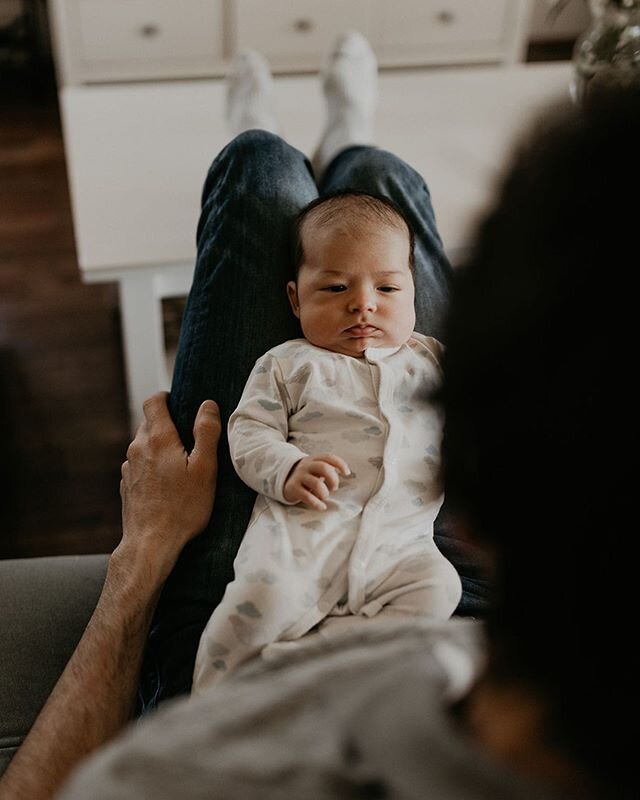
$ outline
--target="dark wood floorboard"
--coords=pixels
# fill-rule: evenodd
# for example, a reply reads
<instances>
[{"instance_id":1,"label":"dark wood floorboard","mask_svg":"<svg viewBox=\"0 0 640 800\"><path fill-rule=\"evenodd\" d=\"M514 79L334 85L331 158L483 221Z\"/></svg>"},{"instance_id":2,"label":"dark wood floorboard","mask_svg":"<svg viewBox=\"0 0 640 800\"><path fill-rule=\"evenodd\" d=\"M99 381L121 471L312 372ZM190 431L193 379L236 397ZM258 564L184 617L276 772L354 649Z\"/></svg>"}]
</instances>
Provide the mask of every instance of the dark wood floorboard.
<instances>
[{"instance_id":1,"label":"dark wood floorboard","mask_svg":"<svg viewBox=\"0 0 640 800\"><path fill-rule=\"evenodd\" d=\"M53 76L50 70L22 88L18 78L0 83L0 448L0 558L65 554L110 552L120 538L119 471L129 440L117 297L114 285L85 285L80 280L76 258L61 131ZM531 45L528 61L568 59L571 54L572 42ZM165 336L176 339L183 302L178 299L165 303Z\"/></svg>"},{"instance_id":2,"label":"dark wood floorboard","mask_svg":"<svg viewBox=\"0 0 640 800\"><path fill-rule=\"evenodd\" d=\"M110 552L120 537L119 470L129 440L116 292L113 285L86 285L81 282L77 266L60 124L54 87L45 85L33 90L2 86L0 122L0 444L0 558L62 554Z\"/></svg>"}]
</instances>

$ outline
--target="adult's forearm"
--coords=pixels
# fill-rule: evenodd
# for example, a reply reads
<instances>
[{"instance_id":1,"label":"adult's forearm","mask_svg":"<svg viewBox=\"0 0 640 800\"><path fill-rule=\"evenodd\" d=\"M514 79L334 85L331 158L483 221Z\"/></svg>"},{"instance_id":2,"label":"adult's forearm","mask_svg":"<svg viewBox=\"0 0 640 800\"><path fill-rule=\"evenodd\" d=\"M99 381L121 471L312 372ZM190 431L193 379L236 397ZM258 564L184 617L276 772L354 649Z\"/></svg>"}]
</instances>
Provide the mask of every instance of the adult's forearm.
<instances>
[{"instance_id":1,"label":"adult's forearm","mask_svg":"<svg viewBox=\"0 0 640 800\"><path fill-rule=\"evenodd\" d=\"M52 797L73 769L83 758L117 734L130 719L133 712L143 651L150 623L161 585L160 578L152 574L143 574L138 566L128 560L126 554L117 549L111 558L103 590L93 615L76 650L31 730L0 782L0 797L4 800L39 800Z\"/></svg>"},{"instance_id":2,"label":"adult's forearm","mask_svg":"<svg viewBox=\"0 0 640 800\"><path fill-rule=\"evenodd\" d=\"M53 796L75 766L87 755L117 734L132 716L145 642L158 596L184 545L205 527L212 511L217 471L217 445L221 429L217 404L206 400L200 407L194 425L194 446L190 454L185 451L166 406L166 393L157 393L143 404L144 420L128 450L122 469L123 538L111 557L103 591L83 637L30 732L0 782L1 800L44 800Z\"/></svg>"}]
</instances>

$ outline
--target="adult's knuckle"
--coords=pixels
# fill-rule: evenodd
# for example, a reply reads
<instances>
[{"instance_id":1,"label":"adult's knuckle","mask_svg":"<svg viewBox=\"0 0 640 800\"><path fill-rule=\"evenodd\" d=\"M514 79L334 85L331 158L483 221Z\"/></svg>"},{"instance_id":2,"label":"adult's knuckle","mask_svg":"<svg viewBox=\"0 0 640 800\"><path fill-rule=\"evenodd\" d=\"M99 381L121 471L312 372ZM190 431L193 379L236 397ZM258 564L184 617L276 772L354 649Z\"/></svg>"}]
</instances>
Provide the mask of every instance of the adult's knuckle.
<instances>
[{"instance_id":1,"label":"adult's knuckle","mask_svg":"<svg viewBox=\"0 0 640 800\"><path fill-rule=\"evenodd\" d=\"M158 394L156 393L151 395L144 399L142 404L143 412L149 412L154 408L157 403L158 398Z\"/></svg>"},{"instance_id":2,"label":"adult's knuckle","mask_svg":"<svg viewBox=\"0 0 640 800\"><path fill-rule=\"evenodd\" d=\"M165 437L163 431L156 429L150 431L148 437L148 445L150 450L154 451L158 451L163 449L165 442Z\"/></svg>"}]
</instances>

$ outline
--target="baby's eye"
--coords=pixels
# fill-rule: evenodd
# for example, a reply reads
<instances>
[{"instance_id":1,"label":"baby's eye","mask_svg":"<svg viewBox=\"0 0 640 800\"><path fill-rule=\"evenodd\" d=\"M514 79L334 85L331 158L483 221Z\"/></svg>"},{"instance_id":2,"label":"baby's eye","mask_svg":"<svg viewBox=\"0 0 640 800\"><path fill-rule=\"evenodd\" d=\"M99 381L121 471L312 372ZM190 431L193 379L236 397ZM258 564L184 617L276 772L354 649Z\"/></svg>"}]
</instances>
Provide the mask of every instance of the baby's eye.
<instances>
[{"instance_id":1,"label":"baby's eye","mask_svg":"<svg viewBox=\"0 0 640 800\"><path fill-rule=\"evenodd\" d=\"M323 291L326 291L335 293L342 292L346 290L346 286L342 284L338 284L329 286L323 288Z\"/></svg>"},{"instance_id":2,"label":"baby's eye","mask_svg":"<svg viewBox=\"0 0 640 800\"><path fill-rule=\"evenodd\" d=\"M383 287L379 287L379 291L390 293L394 292L399 291L399 288L394 286L381 286Z\"/></svg>"}]
</instances>

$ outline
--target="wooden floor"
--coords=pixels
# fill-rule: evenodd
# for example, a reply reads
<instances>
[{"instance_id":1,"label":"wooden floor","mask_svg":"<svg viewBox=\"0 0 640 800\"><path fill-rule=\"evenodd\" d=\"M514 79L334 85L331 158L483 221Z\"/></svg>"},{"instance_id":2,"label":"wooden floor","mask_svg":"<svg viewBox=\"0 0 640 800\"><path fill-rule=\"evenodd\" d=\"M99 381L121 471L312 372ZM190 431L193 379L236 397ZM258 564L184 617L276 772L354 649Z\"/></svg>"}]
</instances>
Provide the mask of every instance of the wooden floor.
<instances>
[{"instance_id":1,"label":"wooden floor","mask_svg":"<svg viewBox=\"0 0 640 800\"><path fill-rule=\"evenodd\" d=\"M0 558L61 554L111 552L120 535L119 471L129 440L117 298L113 285L83 285L78 274L60 125L53 76L49 73L27 91L13 83L0 88L0 437ZM531 47L528 61L568 59L571 43ZM180 302L168 305L165 316L168 334L175 337L181 310Z\"/></svg>"},{"instance_id":2,"label":"wooden floor","mask_svg":"<svg viewBox=\"0 0 640 800\"><path fill-rule=\"evenodd\" d=\"M3 93L0 118L0 439L2 450L0 465L0 554L2 558L53 554L109 552L119 538L119 471L128 442L124 382L115 287L82 285L78 275L59 118L54 90L47 81L31 91Z\"/></svg>"}]
</instances>

